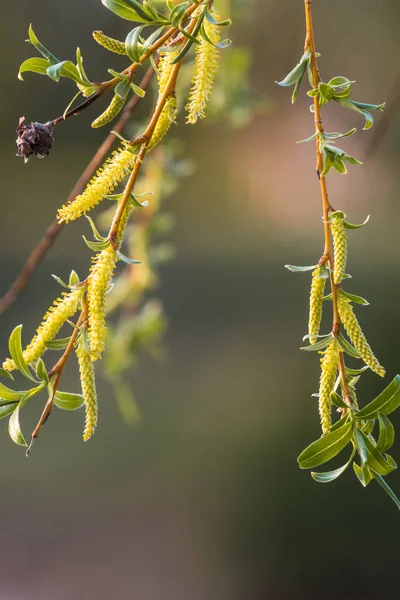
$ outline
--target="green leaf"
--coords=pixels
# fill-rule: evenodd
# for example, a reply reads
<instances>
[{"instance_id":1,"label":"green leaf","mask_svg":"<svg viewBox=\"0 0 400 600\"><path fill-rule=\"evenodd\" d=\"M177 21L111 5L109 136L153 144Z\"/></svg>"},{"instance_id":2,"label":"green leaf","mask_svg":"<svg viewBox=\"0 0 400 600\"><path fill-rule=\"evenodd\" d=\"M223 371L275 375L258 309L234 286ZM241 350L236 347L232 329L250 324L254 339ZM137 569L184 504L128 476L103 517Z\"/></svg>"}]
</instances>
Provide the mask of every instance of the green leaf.
<instances>
[{"instance_id":1,"label":"green leaf","mask_svg":"<svg viewBox=\"0 0 400 600\"><path fill-rule=\"evenodd\" d=\"M350 356L357 359L360 358L359 354L357 351L350 343L342 334L340 334L338 340L339 344L344 351L345 352Z\"/></svg>"},{"instance_id":2,"label":"green leaf","mask_svg":"<svg viewBox=\"0 0 400 600\"><path fill-rule=\"evenodd\" d=\"M341 293L353 302L364 306L368 306L370 304L369 303L366 299L362 297L357 295L351 294L343 290L342 289Z\"/></svg>"},{"instance_id":3,"label":"green leaf","mask_svg":"<svg viewBox=\"0 0 400 600\"><path fill-rule=\"evenodd\" d=\"M51 65L59 63L59 61L39 40L34 32L33 27L32 29L32 24L30 24L28 33L29 37L28 41L41 53L44 58L48 59Z\"/></svg>"},{"instance_id":4,"label":"green leaf","mask_svg":"<svg viewBox=\"0 0 400 600\"><path fill-rule=\"evenodd\" d=\"M300 468L304 469L316 467L328 461L336 456L350 442L353 431L353 424L351 422L341 426L340 428L327 434L310 445L302 452L298 458L298 461Z\"/></svg>"},{"instance_id":5,"label":"green leaf","mask_svg":"<svg viewBox=\"0 0 400 600\"><path fill-rule=\"evenodd\" d=\"M54 404L59 408L65 410L76 410L81 408L84 404L84 398L81 394L69 393L60 391L56 391L54 398Z\"/></svg>"},{"instance_id":6,"label":"green leaf","mask_svg":"<svg viewBox=\"0 0 400 600\"><path fill-rule=\"evenodd\" d=\"M146 91L141 88L137 85L132 82L130 83L130 87L136 95L143 99L144 95L145 97Z\"/></svg>"},{"instance_id":7,"label":"green leaf","mask_svg":"<svg viewBox=\"0 0 400 600\"><path fill-rule=\"evenodd\" d=\"M85 86L86 82L81 79L79 72L76 66L70 61L62 61L47 67L47 75L52 79L57 82L59 82L60 78L63 77L71 79L75 82Z\"/></svg>"},{"instance_id":8,"label":"green leaf","mask_svg":"<svg viewBox=\"0 0 400 600\"><path fill-rule=\"evenodd\" d=\"M19 401L25 395L26 391L15 391L5 386L1 383L0 384L0 398L1 400L12 401Z\"/></svg>"},{"instance_id":9,"label":"green leaf","mask_svg":"<svg viewBox=\"0 0 400 600\"><path fill-rule=\"evenodd\" d=\"M18 402L9 402L11 403L4 404L0 403L0 419L4 418L8 416L14 411L17 406Z\"/></svg>"},{"instance_id":10,"label":"green leaf","mask_svg":"<svg viewBox=\"0 0 400 600\"><path fill-rule=\"evenodd\" d=\"M325 132L323 135L324 138L328 140L334 140L349 137L355 134L357 130L358 129L354 128L343 134L337 132L329 133Z\"/></svg>"},{"instance_id":11,"label":"green leaf","mask_svg":"<svg viewBox=\"0 0 400 600\"><path fill-rule=\"evenodd\" d=\"M364 487L366 487L371 481L373 479L373 475L371 471L368 466L364 464L364 465L360 466L354 462L353 464L353 468L356 475L359 480Z\"/></svg>"},{"instance_id":12,"label":"green leaf","mask_svg":"<svg viewBox=\"0 0 400 600\"><path fill-rule=\"evenodd\" d=\"M360 224L352 224L346 221L343 221L344 227L347 229L358 229L364 227L368 222L370 218L370 215L368 215L364 222Z\"/></svg>"},{"instance_id":13,"label":"green leaf","mask_svg":"<svg viewBox=\"0 0 400 600\"><path fill-rule=\"evenodd\" d=\"M19 420L19 414L21 403L18 404L12 413L11 417L10 417L8 430L11 438L16 444L23 446L27 446L26 441L22 433Z\"/></svg>"},{"instance_id":14,"label":"green leaf","mask_svg":"<svg viewBox=\"0 0 400 600\"><path fill-rule=\"evenodd\" d=\"M346 98L342 98L335 96L333 99L346 108L348 108L362 114L365 119L365 124L363 129L366 130L372 127L374 121L372 116L369 111L372 110L378 110L382 111L385 105L385 103L378 105L369 104L357 102L350 100Z\"/></svg>"},{"instance_id":15,"label":"green leaf","mask_svg":"<svg viewBox=\"0 0 400 600\"><path fill-rule=\"evenodd\" d=\"M367 457L366 464L377 473L381 475L386 475L392 471L396 468L394 461L390 458L389 460L380 452L365 433L358 429L356 430L360 432L366 447Z\"/></svg>"},{"instance_id":16,"label":"green leaf","mask_svg":"<svg viewBox=\"0 0 400 600\"><path fill-rule=\"evenodd\" d=\"M118 16L127 20L145 23L154 22L153 17L147 13L139 3L134 0L101 0L103 5L111 11L118 15Z\"/></svg>"},{"instance_id":17,"label":"green leaf","mask_svg":"<svg viewBox=\"0 0 400 600\"><path fill-rule=\"evenodd\" d=\"M9 422L9 434L12 440L17 444L23 446L27 446L27 444L21 430L19 419L19 415L20 411L30 399L44 389L45 385L46 384L42 384L27 391L18 403L11 416Z\"/></svg>"},{"instance_id":18,"label":"green leaf","mask_svg":"<svg viewBox=\"0 0 400 600\"><path fill-rule=\"evenodd\" d=\"M384 415L388 415L398 408L400 404L400 375L396 375L396 376L386 389L376 398L370 403L359 411L356 415L356 418L361 420L368 419L378 419L378 412Z\"/></svg>"},{"instance_id":19,"label":"green leaf","mask_svg":"<svg viewBox=\"0 0 400 600\"><path fill-rule=\"evenodd\" d=\"M96 252L106 249L110 244L109 240L107 238L105 241L101 241L95 242L87 240L85 236L82 236L86 244L90 249L95 251Z\"/></svg>"},{"instance_id":20,"label":"green leaf","mask_svg":"<svg viewBox=\"0 0 400 600\"><path fill-rule=\"evenodd\" d=\"M173 27L177 27L181 22L190 3L188 2L182 2L174 7L170 14L170 20L171 24Z\"/></svg>"},{"instance_id":21,"label":"green leaf","mask_svg":"<svg viewBox=\"0 0 400 600\"><path fill-rule=\"evenodd\" d=\"M27 365L23 356L22 344L21 340L22 330L23 325L18 325L12 332L9 339L9 350L11 357L15 363L18 370L27 378L33 381L36 381L29 369Z\"/></svg>"},{"instance_id":22,"label":"green leaf","mask_svg":"<svg viewBox=\"0 0 400 600\"><path fill-rule=\"evenodd\" d=\"M14 380L14 378L12 374L8 371L2 368L0 368L0 376L6 377L12 380Z\"/></svg>"},{"instance_id":23,"label":"green leaf","mask_svg":"<svg viewBox=\"0 0 400 600\"><path fill-rule=\"evenodd\" d=\"M336 392L332 392L330 396L331 399L333 404L337 407L339 408L343 408L347 409L349 407L348 406L341 397Z\"/></svg>"},{"instance_id":24,"label":"green leaf","mask_svg":"<svg viewBox=\"0 0 400 600\"><path fill-rule=\"evenodd\" d=\"M93 221L90 216L86 215L85 215L91 227L94 238L98 241L102 241L103 242L107 240L107 238L101 235L97 229L94 222Z\"/></svg>"},{"instance_id":25,"label":"green leaf","mask_svg":"<svg viewBox=\"0 0 400 600\"><path fill-rule=\"evenodd\" d=\"M62 338L53 340L48 342L45 342L46 348L53 350L62 350L66 348L67 347L70 340L70 337L65 337L67 338Z\"/></svg>"},{"instance_id":26,"label":"green leaf","mask_svg":"<svg viewBox=\"0 0 400 600\"><path fill-rule=\"evenodd\" d=\"M35 58L30 58L24 61L19 68L18 77L19 80L23 81L22 73L27 72L33 72L38 73L42 75L47 75L47 68L51 65L50 61L44 58L34 57Z\"/></svg>"},{"instance_id":27,"label":"green leaf","mask_svg":"<svg viewBox=\"0 0 400 600\"><path fill-rule=\"evenodd\" d=\"M305 73L311 54L309 49L307 49L301 58L299 62L288 74L282 81L274 82L281 86L286 87L293 85L302 79Z\"/></svg>"},{"instance_id":28,"label":"green leaf","mask_svg":"<svg viewBox=\"0 0 400 600\"><path fill-rule=\"evenodd\" d=\"M125 42L126 50L129 57L135 63L139 63L142 55L143 54L141 49L140 38L141 33L146 25L142 25L134 28L127 36Z\"/></svg>"},{"instance_id":29,"label":"green leaf","mask_svg":"<svg viewBox=\"0 0 400 600\"><path fill-rule=\"evenodd\" d=\"M354 457L355 450L354 447L349 459L346 464L341 467L331 471L322 473L312 472L311 471L311 475L314 480L320 483L328 483L333 481L339 477L350 465Z\"/></svg>"},{"instance_id":30,"label":"green leaf","mask_svg":"<svg viewBox=\"0 0 400 600\"><path fill-rule=\"evenodd\" d=\"M378 440L377 445L378 450L383 453L390 449L394 443L395 435L395 430L393 425L389 419L384 415L378 412L379 426L379 436Z\"/></svg>"},{"instance_id":31,"label":"green leaf","mask_svg":"<svg viewBox=\"0 0 400 600\"><path fill-rule=\"evenodd\" d=\"M319 132L317 132L308 138L301 140L297 141L296 143L298 144L303 143L307 143L316 139L316 138L319 134Z\"/></svg>"},{"instance_id":32,"label":"green leaf","mask_svg":"<svg viewBox=\"0 0 400 600\"><path fill-rule=\"evenodd\" d=\"M393 501L396 505L399 510L400 508L400 501L397 497L393 491L383 478L382 476L377 473L373 472L372 473L373 477L375 478L379 485L380 485Z\"/></svg>"},{"instance_id":33,"label":"green leaf","mask_svg":"<svg viewBox=\"0 0 400 600\"><path fill-rule=\"evenodd\" d=\"M356 447L361 459L361 461L363 465L367 463L368 457L367 446L366 448L365 440L360 430L357 426L355 430L354 440Z\"/></svg>"},{"instance_id":34,"label":"green leaf","mask_svg":"<svg viewBox=\"0 0 400 600\"><path fill-rule=\"evenodd\" d=\"M63 287L67 289L70 287L61 279L61 278L54 274L52 274L52 277Z\"/></svg>"},{"instance_id":35,"label":"green leaf","mask_svg":"<svg viewBox=\"0 0 400 600\"><path fill-rule=\"evenodd\" d=\"M319 341L314 344L300 348L300 350L311 351L318 351L324 348L333 340L333 336L330 334L325 337Z\"/></svg>"},{"instance_id":36,"label":"green leaf","mask_svg":"<svg viewBox=\"0 0 400 600\"><path fill-rule=\"evenodd\" d=\"M116 254L119 259L128 264L142 264L142 262L134 259L131 259L126 256L119 251L116 251Z\"/></svg>"},{"instance_id":37,"label":"green leaf","mask_svg":"<svg viewBox=\"0 0 400 600\"><path fill-rule=\"evenodd\" d=\"M284 266L290 271L293 272L304 272L313 270L318 266L316 265L306 266L302 266L288 265L288 264Z\"/></svg>"},{"instance_id":38,"label":"green leaf","mask_svg":"<svg viewBox=\"0 0 400 600\"><path fill-rule=\"evenodd\" d=\"M337 88L346 87L350 84L356 83L354 82L356 81L352 81L345 77L339 76L332 78L328 83L329 86Z\"/></svg>"},{"instance_id":39,"label":"green leaf","mask_svg":"<svg viewBox=\"0 0 400 600\"><path fill-rule=\"evenodd\" d=\"M36 373L38 377L38 378L48 383L49 380L46 367L45 366L44 361L40 358L39 358L36 365Z\"/></svg>"},{"instance_id":40,"label":"green leaf","mask_svg":"<svg viewBox=\"0 0 400 600\"><path fill-rule=\"evenodd\" d=\"M176 64L180 62L188 52L192 46L194 44L193 43L192 39L188 39L187 43L184 46L181 51L176 58L172 61L171 60L171 64ZM195 27L193 32L192 37L196 39L200 31L202 26L202 22L204 18L204 10L203 13L199 16L198 21Z\"/></svg>"},{"instance_id":41,"label":"green leaf","mask_svg":"<svg viewBox=\"0 0 400 600\"><path fill-rule=\"evenodd\" d=\"M72 270L70 274L69 279L68 286L71 288L79 283L80 281L79 277L75 270Z\"/></svg>"}]
</instances>

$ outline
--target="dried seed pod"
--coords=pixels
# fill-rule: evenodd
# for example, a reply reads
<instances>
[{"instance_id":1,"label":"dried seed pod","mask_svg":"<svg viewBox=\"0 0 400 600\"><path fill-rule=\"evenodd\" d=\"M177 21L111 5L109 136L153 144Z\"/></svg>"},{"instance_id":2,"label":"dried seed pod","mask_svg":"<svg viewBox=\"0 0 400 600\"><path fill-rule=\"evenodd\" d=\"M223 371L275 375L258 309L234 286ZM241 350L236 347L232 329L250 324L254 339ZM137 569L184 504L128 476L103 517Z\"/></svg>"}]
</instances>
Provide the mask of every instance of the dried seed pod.
<instances>
[{"instance_id":1,"label":"dried seed pod","mask_svg":"<svg viewBox=\"0 0 400 600\"><path fill-rule=\"evenodd\" d=\"M105 34L101 31L97 30L93 32L93 37L96 42L108 50L114 53L122 55L127 55L125 43L110 37Z\"/></svg>"},{"instance_id":2,"label":"dried seed pod","mask_svg":"<svg viewBox=\"0 0 400 600\"><path fill-rule=\"evenodd\" d=\"M88 337L89 341L91 357L93 361L100 359L105 347L105 340L107 335L105 306L106 296L113 274L117 260L116 254L111 245L95 256L88 280L87 298L88 302L89 328Z\"/></svg>"},{"instance_id":3,"label":"dried seed pod","mask_svg":"<svg viewBox=\"0 0 400 600\"><path fill-rule=\"evenodd\" d=\"M331 226L334 248L334 271L333 276L335 284L340 284L346 271L347 253L347 237L346 230L344 226L344 221L342 216L333 216L331 220Z\"/></svg>"},{"instance_id":4,"label":"dried seed pod","mask_svg":"<svg viewBox=\"0 0 400 600\"><path fill-rule=\"evenodd\" d=\"M97 118L92 122L91 127L94 128L98 128L102 127L114 119L119 113L123 107L126 101L126 97L122 97L115 93L109 105L105 111Z\"/></svg>"},{"instance_id":5,"label":"dried seed pod","mask_svg":"<svg viewBox=\"0 0 400 600\"><path fill-rule=\"evenodd\" d=\"M17 134L18 136L16 141L18 150L17 155L19 157L23 157L25 164L33 154L39 158L43 158L48 155L53 144L54 140L53 134L54 130L54 125L50 122L43 124L35 122L27 124L25 124L25 117L20 117L17 129Z\"/></svg>"},{"instance_id":6,"label":"dried seed pod","mask_svg":"<svg viewBox=\"0 0 400 600\"><path fill-rule=\"evenodd\" d=\"M380 364L378 360L373 353L371 347L367 341L355 314L351 305L351 301L342 293L339 293L338 298L338 307L340 318L352 343L362 359L370 369L382 377L385 377L385 369Z\"/></svg>"},{"instance_id":7,"label":"dried seed pod","mask_svg":"<svg viewBox=\"0 0 400 600\"><path fill-rule=\"evenodd\" d=\"M195 124L199 118L204 118L207 105L211 96L214 83L215 74L218 68L219 50L214 44L218 44L220 40L220 34L218 26L211 23L206 19L204 22L204 30L210 42L201 37L199 44L196 44L195 51L195 66L191 89L186 109L188 113L187 118L187 123L191 124ZM218 20L218 16L213 9L212 15L215 20Z\"/></svg>"},{"instance_id":8,"label":"dried seed pod","mask_svg":"<svg viewBox=\"0 0 400 600\"><path fill-rule=\"evenodd\" d=\"M317 267L312 274L312 282L310 295L309 318L309 338L310 344L315 344L317 341L317 337L319 333L322 316L323 301L326 279L320 276L321 274L321 268Z\"/></svg>"},{"instance_id":9,"label":"dried seed pod","mask_svg":"<svg viewBox=\"0 0 400 600\"><path fill-rule=\"evenodd\" d=\"M30 343L23 352L23 356L27 364L31 364L41 357L46 350L46 343L52 341L66 321L74 315L78 309L81 296L81 290L74 290L69 293L63 293L61 297L56 300L44 316L41 325L39 326L35 335ZM3 368L9 371L16 369L16 365L12 359L8 358L3 364Z\"/></svg>"},{"instance_id":10,"label":"dried seed pod","mask_svg":"<svg viewBox=\"0 0 400 600\"><path fill-rule=\"evenodd\" d=\"M76 347L76 354L78 361L80 376L82 390L82 394L84 399L86 415L85 420L85 427L83 435L84 441L88 441L94 433L98 422L98 408L94 368L90 353L86 347L82 337L81 337Z\"/></svg>"},{"instance_id":11,"label":"dried seed pod","mask_svg":"<svg viewBox=\"0 0 400 600\"><path fill-rule=\"evenodd\" d=\"M59 222L66 222L77 219L93 208L103 200L104 196L110 194L119 183L125 178L132 166L136 156L129 149L121 148L112 154L104 164L102 168L97 171L96 175L90 182L83 193L77 196L75 200L69 204L64 205L58 212L58 218Z\"/></svg>"},{"instance_id":12,"label":"dried seed pod","mask_svg":"<svg viewBox=\"0 0 400 600\"><path fill-rule=\"evenodd\" d=\"M323 435L329 433L331 426L331 405L332 407L331 394L333 391L336 379L339 359L339 346L337 341L333 340L328 346L321 361L321 371L319 393L319 411Z\"/></svg>"}]
</instances>

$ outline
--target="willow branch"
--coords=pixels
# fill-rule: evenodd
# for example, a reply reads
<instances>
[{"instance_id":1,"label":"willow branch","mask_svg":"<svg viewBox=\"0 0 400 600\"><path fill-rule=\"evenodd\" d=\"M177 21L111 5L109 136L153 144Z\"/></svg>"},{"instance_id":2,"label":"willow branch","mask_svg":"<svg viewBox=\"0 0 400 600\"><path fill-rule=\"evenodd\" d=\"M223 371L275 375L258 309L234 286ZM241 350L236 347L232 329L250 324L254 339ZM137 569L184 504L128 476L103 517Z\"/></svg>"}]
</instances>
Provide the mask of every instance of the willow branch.
<instances>
[{"instance_id":1,"label":"willow branch","mask_svg":"<svg viewBox=\"0 0 400 600\"><path fill-rule=\"evenodd\" d=\"M331 205L329 200L326 179L326 177L322 175L324 164L323 156L321 150L319 136L317 135L316 140L316 167L320 188L323 211L324 237L325 241L324 249L324 253L319 262L320 265L327 263L329 267L330 284L332 295L333 316L332 335L337 339L340 333L341 323L338 308L338 290L341 285L335 284L333 276L334 262L332 248L332 243L329 219L329 213L334 210ZM310 51L313 88L316 91L321 80L319 72L316 51L312 17L311 0L304 0L305 9L306 31L305 49ZM315 130L317 134L323 134L324 129L319 102L319 95L314 95L314 114ZM347 384L343 352L340 352L340 359L338 367L344 392L345 398L349 401L351 394Z\"/></svg>"},{"instance_id":2,"label":"willow branch","mask_svg":"<svg viewBox=\"0 0 400 600\"><path fill-rule=\"evenodd\" d=\"M116 86L120 82L120 78L114 77L113 79L101 83L99 89L80 105L70 110L64 115L58 117L49 123L48 124L55 126L66 120L68 117L79 115L95 101L105 93ZM134 63L124 70L122 73L129 76L131 80L134 74L143 63L158 50L174 35L179 32L179 27L170 27L141 57L139 61ZM183 20L188 19L198 7L198 3L193 3L185 12Z\"/></svg>"},{"instance_id":3,"label":"willow branch","mask_svg":"<svg viewBox=\"0 0 400 600\"><path fill-rule=\"evenodd\" d=\"M40 241L29 256L22 269L6 293L0 299L0 314L4 312L17 298L56 240L65 224L59 223L55 218L46 230L44 235ZM109 154L112 146L115 141L115 135L111 131L100 146L71 191L66 201L67 204L73 201L84 189L98 168ZM124 130L141 98L135 94L125 106L121 116L113 128L113 132L120 133ZM148 88L154 73L154 69L150 66L139 85L144 91Z\"/></svg>"},{"instance_id":4,"label":"willow branch","mask_svg":"<svg viewBox=\"0 0 400 600\"><path fill-rule=\"evenodd\" d=\"M87 306L85 301L84 307L81 312L67 346L63 354L48 374L48 376L51 382L50 393L47 401L37 425L32 434L31 441L26 451L26 456L28 456L34 443L38 437L43 426L49 417L53 408L54 398L59 386L63 372L74 346L81 327L87 318Z\"/></svg>"}]
</instances>

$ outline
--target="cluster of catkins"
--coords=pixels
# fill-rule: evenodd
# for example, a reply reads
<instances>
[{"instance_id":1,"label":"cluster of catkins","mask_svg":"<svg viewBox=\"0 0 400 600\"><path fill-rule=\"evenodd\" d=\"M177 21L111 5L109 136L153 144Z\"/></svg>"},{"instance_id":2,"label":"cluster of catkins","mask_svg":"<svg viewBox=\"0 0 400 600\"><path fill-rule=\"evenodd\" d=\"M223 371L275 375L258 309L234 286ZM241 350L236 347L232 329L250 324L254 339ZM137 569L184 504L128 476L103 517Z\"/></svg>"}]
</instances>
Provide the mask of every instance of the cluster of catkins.
<instances>
[{"instance_id":1,"label":"cluster of catkins","mask_svg":"<svg viewBox=\"0 0 400 600\"><path fill-rule=\"evenodd\" d=\"M127 206L120 222L118 234L118 249L114 248L105 241L104 246L93 258L89 276L83 281L70 281L70 290L57 299L45 315L34 337L22 353L27 365L34 365L47 349L65 323L81 309L80 330L75 346L86 412L86 423L83 437L86 442L93 434L97 424L98 414L94 364L102 355L105 349L107 329L106 324L106 296L111 287L112 278L119 258L119 251L130 214L134 207L132 203ZM94 208L118 186L131 172L136 160L136 156L131 146L125 142L104 164L87 186L83 193L77 196L72 202L61 207L58 212L59 223L76 220ZM187 107L187 122L191 124L204 117L206 107L211 95L215 73L217 68L219 52L217 45L220 39L218 26L205 19L204 28L208 41L200 34L195 49L195 68ZM176 118L178 108L174 92L166 101L146 150L151 150L161 141ZM174 65L172 63L181 50L181 44L172 45L169 51L161 52L158 67L159 103L169 82ZM116 116L123 106L117 93L104 113L93 122L93 128L104 125ZM95 39L110 51L126 55L125 44L106 36L101 32L94 32ZM17 367L9 357L3 364L3 369L11 371ZM137 265L138 271L148 272L148 265ZM218 18L213 10L213 19Z\"/></svg>"},{"instance_id":2,"label":"cluster of catkins","mask_svg":"<svg viewBox=\"0 0 400 600\"><path fill-rule=\"evenodd\" d=\"M334 251L333 283L337 290L337 300L340 322L359 356L370 369L382 377L385 375L385 371L374 354L364 334L352 307L351 300L341 288L341 283L346 274L347 250L347 239L345 215L340 211L331 213L330 222ZM323 434L329 433L331 429L331 411L332 405L331 396L336 384L340 354L343 350L339 340L334 336L323 352L323 356L321 360L321 371L319 391L319 410ZM309 340L312 345L317 343L322 319L325 284L330 271L323 265L316 267L312 274L312 281L310 297L309 324Z\"/></svg>"}]
</instances>

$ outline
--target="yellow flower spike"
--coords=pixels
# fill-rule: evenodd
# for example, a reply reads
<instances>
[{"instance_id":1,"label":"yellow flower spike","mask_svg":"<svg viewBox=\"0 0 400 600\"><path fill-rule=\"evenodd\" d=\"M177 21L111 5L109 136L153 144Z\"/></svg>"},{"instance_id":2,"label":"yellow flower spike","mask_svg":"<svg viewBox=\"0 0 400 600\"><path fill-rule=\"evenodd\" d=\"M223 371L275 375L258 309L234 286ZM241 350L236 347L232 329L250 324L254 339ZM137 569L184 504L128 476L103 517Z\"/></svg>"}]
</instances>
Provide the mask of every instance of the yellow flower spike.
<instances>
[{"instance_id":1,"label":"yellow flower spike","mask_svg":"<svg viewBox=\"0 0 400 600\"><path fill-rule=\"evenodd\" d=\"M319 276L321 273L321 268L317 267L312 274L312 282L310 295L309 318L309 325L308 327L310 344L315 344L317 341L317 337L319 333L322 317L323 301L326 279Z\"/></svg>"},{"instance_id":2,"label":"yellow flower spike","mask_svg":"<svg viewBox=\"0 0 400 600\"><path fill-rule=\"evenodd\" d=\"M82 440L87 441L94 435L98 420L98 409L94 367L90 353L87 349L82 339L81 338L76 347L76 354L78 361L82 390L82 394L84 399L86 415L85 420L85 427Z\"/></svg>"},{"instance_id":3,"label":"yellow flower spike","mask_svg":"<svg viewBox=\"0 0 400 600\"><path fill-rule=\"evenodd\" d=\"M104 196L110 194L115 188L126 176L132 167L135 157L129 149L121 148L112 154L104 164L102 168L97 171L96 175L91 181L81 195L78 195L72 203L65 205L58 211L58 218L59 222L67 222L79 218L92 209L103 200Z\"/></svg>"},{"instance_id":4,"label":"yellow flower spike","mask_svg":"<svg viewBox=\"0 0 400 600\"><path fill-rule=\"evenodd\" d=\"M351 305L350 301L343 293L339 293L338 298L338 307L340 318L353 345L366 365L373 371L382 377L385 377L385 369L380 364L378 360L373 353L371 348L363 332Z\"/></svg>"},{"instance_id":5,"label":"yellow flower spike","mask_svg":"<svg viewBox=\"0 0 400 600\"><path fill-rule=\"evenodd\" d=\"M158 78L159 97L163 94L171 74L174 67L172 63L178 56L181 48L178 48L169 52L160 53L160 58L157 69L158 69Z\"/></svg>"},{"instance_id":6,"label":"yellow flower spike","mask_svg":"<svg viewBox=\"0 0 400 600\"><path fill-rule=\"evenodd\" d=\"M148 148L149 151L158 145L167 133L172 123L176 123L175 119L177 114L177 102L175 96L170 96L167 100L164 107L158 120L150 141Z\"/></svg>"},{"instance_id":7,"label":"yellow flower spike","mask_svg":"<svg viewBox=\"0 0 400 600\"><path fill-rule=\"evenodd\" d=\"M171 95L167 100L165 105L158 120L150 141L148 148L149 151L158 145L168 131L172 123L174 123L177 113L177 105L176 98ZM170 77L174 66L172 63L175 58L179 55L180 48L179 48L170 52L161 53L158 65L158 75L159 101L162 96L168 83Z\"/></svg>"},{"instance_id":8,"label":"yellow flower spike","mask_svg":"<svg viewBox=\"0 0 400 600\"><path fill-rule=\"evenodd\" d=\"M331 226L334 248L334 271L333 276L335 284L340 284L345 273L347 258L347 236L343 218L340 216L333 216L331 220Z\"/></svg>"},{"instance_id":9,"label":"yellow flower spike","mask_svg":"<svg viewBox=\"0 0 400 600\"><path fill-rule=\"evenodd\" d=\"M133 290L137 293L142 293L147 290L152 288L156 282L156 277L151 267L148 252L148 232L141 227L134 227L132 234L132 239L130 252L135 259L140 261L142 264L134 265L130 270L130 278L131 276Z\"/></svg>"},{"instance_id":10,"label":"yellow flower spike","mask_svg":"<svg viewBox=\"0 0 400 600\"><path fill-rule=\"evenodd\" d=\"M220 38L220 34L218 26L214 25L206 19L204 21L204 28L207 36L212 43L210 43L202 37L200 37L200 43L195 46L195 68L188 102L186 109L188 113L186 122L190 124L195 124L199 118L204 118L207 105L212 93L215 74L218 67L219 49L212 44L219 44ZM218 16L214 10L211 13L214 19L218 21Z\"/></svg>"},{"instance_id":11,"label":"yellow flower spike","mask_svg":"<svg viewBox=\"0 0 400 600\"><path fill-rule=\"evenodd\" d=\"M89 328L89 332L88 336L90 348L91 357L93 361L99 360L105 348L105 340L107 335L105 305L107 292L113 275L117 260L116 252L110 246L95 256L88 280L87 298L88 302Z\"/></svg>"},{"instance_id":12,"label":"yellow flower spike","mask_svg":"<svg viewBox=\"0 0 400 600\"><path fill-rule=\"evenodd\" d=\"M41 357L46 350L46 343L52 341L66 321L74 315L78 309L81 296L81 290L74 290L69 293L63 293L62 297L55 300L53 304L44 316L41 324L32 340L23 352L23 356L27 364L31 364ZM3 368L9 371L15 370L16 366L13 360L9 358L3 362Z\"/></svg>"},{"instance_id":13,"label":"yellow flower spike","mask_svg":"<svg viewBox=\"0 0 400 600\"><path fill-rule=\"evenodd\" d=\"M321 361L321 371L319 393L319 411L323 435L329 433L331 426L331 405L332 407L331 394L333 391L336 379L340 352L338 342L334 339L328 346Z\"/></svg>"},{"instance_id":14,"label":"yellow flower spike","mask_svg":"<svg viewBox=\"0 0 400 600\"><path fill-rule=\"evenodd\" d=\"M123 107L126 101L126 97L122 97L115 93L109 105L103 113L92 122L91 127L94 128L98 128L102 127L114 119L119 113Z\"/></svg>"},{"instance_id":15,"label":"yellow flower spike","mask_svg":"<svg viewBox=\"0 0 400 600\"><path fill-rule=\"evenodd\" d=\"M93 37L96 42L108 50L114 53L122 55L127 55L125 43L110 37L105 34L101 31L93 31Z\"/></svg>"}]
</instances>

